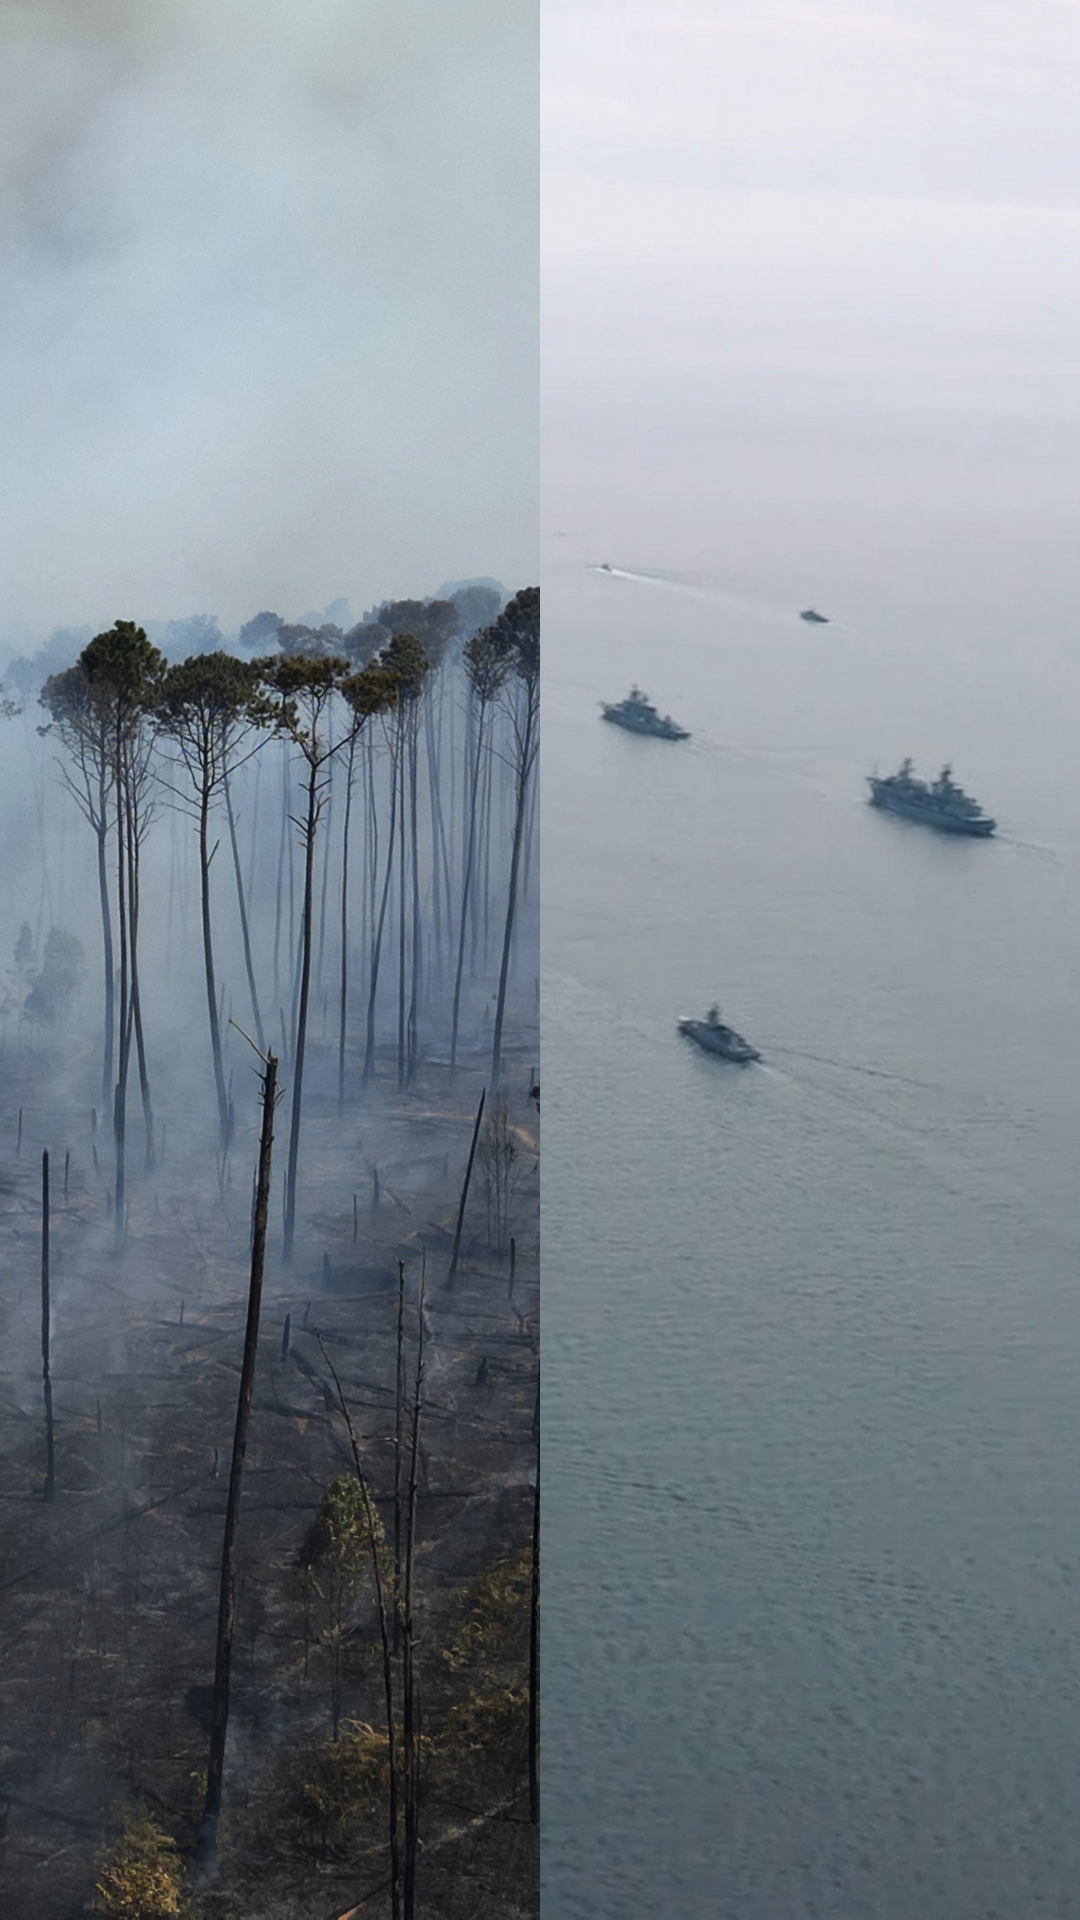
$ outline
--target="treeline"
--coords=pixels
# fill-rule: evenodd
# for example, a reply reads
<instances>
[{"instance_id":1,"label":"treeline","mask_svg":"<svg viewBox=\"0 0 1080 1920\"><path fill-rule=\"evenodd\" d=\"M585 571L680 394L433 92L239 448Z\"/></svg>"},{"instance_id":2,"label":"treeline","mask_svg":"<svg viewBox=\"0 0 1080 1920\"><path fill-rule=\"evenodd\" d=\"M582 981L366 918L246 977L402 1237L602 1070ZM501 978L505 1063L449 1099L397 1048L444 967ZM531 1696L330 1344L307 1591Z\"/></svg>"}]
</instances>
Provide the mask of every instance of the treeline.
<instances>
[{"instance_id":1,"label":"treeline","mask_svg":"<svg viewBox=\"0 0 1080 1920\"><path fill-rule=\"evenodd\" d=\"M224 1047L225 996L218 956L223 885L235 896L249 1009L241 1023L264 1054L279 1027L291 1085L283 1228L285 1259L293 1254L305 1070L312 1026L314 985L336 943L337 1095L343 1108L351 1049L362 1084L375 1073L385 987L395 986L396 1073L401 1088L418 1072L421 1011L444 1018L448 1066L454 1072L460 1051L463 995L470 979L486 973L493 1002L489 1084L498 1085L517 918L528 887L534 837L539 685L539 589L524 588L502 608L493 589L471 585L447 600L385 602L356 626L289 624L267 611L241 629L242 644L267 648L248 659L217 645L171 662L142 627L125 620L86 641L74 664L50 675L40 693L66 784L93 835L102 944L103 1026L101 1085L115 1140L114 1213L118 1243L126 1233L129 1092L137 1079L146 1167L154 1166L157 1144L141 975L146 847L163 806L180 810L194 822L199 884L199 934L218 1151L224 1165L235 1121ZM268 756L279 765L280 803L266 800L263 773ZM240 800L251 810L248 845L240 846Z\"/></svg>"}]
</instances>

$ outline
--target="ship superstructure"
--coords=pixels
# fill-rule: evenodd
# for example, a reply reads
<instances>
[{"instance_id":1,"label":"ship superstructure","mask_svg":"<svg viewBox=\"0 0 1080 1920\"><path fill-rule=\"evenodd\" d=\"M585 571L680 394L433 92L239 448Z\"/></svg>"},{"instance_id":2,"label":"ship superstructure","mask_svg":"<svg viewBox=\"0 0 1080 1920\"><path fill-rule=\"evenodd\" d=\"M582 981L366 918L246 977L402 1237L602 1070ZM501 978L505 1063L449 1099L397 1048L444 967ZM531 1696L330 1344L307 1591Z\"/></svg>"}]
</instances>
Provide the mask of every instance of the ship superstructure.
<instances>
[{"instance_id":1,"label":"ship superstructure","mask_svg":"<svg viewBox=\"0 0 1080 1920\"><path fill-rule=\"evenodd\" d=\"M688 731L680 727L668 716L661 716L643 692L635 686L621 703L602 703L601 712L604 720L635 733L668 740L687 740L690 736Z\"/></svg>"},{"instance_id":2,"label":"ship superstructure","mask_svg":"<svg viewBox=\"0 0 1080 1920\"><path fill-rule=\"evenodd\" d=\"M875 774L869 777L870 805L946 832L973 837L989 837L996 831L996 822L984 813L980 805L953 780L951 766L946 764L932 784L919 779L914 773L912 759L906 758L895 774L883 777Z\"/></svg>"}]
</instances>

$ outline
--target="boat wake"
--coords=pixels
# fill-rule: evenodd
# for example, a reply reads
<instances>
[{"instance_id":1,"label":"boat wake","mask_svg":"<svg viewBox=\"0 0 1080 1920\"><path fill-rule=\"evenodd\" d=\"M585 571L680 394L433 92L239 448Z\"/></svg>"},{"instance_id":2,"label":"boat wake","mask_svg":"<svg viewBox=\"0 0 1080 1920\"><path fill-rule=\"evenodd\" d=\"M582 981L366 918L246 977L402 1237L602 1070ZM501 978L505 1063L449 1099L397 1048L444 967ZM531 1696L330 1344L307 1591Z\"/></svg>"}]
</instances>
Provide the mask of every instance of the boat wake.
<instances>
[{"instance_id":1,"label":"boat wake","mask_svg":"<svg viewBox=\"0 0 1080 1920\"><path fill-rule=\"evenodd\" d=\"M889 1070L869 1067L859 1063L831 1056L825 1056L798 1048L767 1043L765 1048L769 1056L782 1056L801 1059L858 1074L864 1077L888 1081L908 1086L917 1090L936 1093L943 1090L934 1083L924 1081Z\"/></svg>"},{"instance_id":2,"label":"boat wake","mask_svg":"<svg viewBox=\"0 0 1080 1920\"><path fill-rule=\"evenodd\" d=\"M633 569L604 564L594 564L587 570L601 575L668 592L697 603L735 611L747 617L788 622L792 617L792 609L787 605L727 588L710 586L687 576L671 573Z\"/></svg>"}]
</instances>

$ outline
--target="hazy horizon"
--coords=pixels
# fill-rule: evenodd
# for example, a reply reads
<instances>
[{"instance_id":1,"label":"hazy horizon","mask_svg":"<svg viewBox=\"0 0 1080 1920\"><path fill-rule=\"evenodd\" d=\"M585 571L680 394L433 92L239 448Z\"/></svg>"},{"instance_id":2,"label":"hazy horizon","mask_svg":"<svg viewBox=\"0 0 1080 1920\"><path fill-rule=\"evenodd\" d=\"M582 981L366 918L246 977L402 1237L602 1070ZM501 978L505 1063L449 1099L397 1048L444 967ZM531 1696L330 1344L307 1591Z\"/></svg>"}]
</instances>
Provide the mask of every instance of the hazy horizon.
<instances>
[{"instance_id":1,"label":"hazy horizon","mask_svg":"<svg viewBox=\"0 0 1080 1920\"><path fill-rule=\"evenodd\" d=\"M429 0L409 0L405 8L316 0L305 9L169 0L151 10L116 0L85 13L61 0L0 6L4 47L1 232L6 296L1 328L7 541L0 634L12 646L57 627L211 612L233 627L268 605L291 617L343 595L360 611L382 597L433 591L441 580L494 574L513 588L536 577L536 135L530 106L534 17L523 1L475 0L449 18Z\"/></svg>"}]
</instances>

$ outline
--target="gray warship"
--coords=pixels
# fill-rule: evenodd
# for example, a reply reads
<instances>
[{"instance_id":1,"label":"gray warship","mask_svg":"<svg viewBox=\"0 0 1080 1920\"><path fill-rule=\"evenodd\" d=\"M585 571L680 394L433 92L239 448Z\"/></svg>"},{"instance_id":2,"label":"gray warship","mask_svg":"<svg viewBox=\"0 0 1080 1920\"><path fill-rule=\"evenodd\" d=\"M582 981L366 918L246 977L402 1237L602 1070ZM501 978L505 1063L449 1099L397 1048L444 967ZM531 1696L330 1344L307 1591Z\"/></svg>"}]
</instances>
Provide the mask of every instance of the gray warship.
<instances>
[{"instance_id":1,"label":"gray warship","mask_svg":"<svg viewBox=\"0 0 1080 1920\"><path fill-rule=\"evenodd\" d=\"M951 768L947 763L933 784L925 782L914 776L911 758L906 758L895 774L884 777L873 775L868 778L871 805L946 832L973 837L989 837L996 831L996 822L984 813L980 805L953 781Z\"/></svg>"},{"instance_id":2,"label":"gray warship","mask_svg":"<svg viewBox=\"0 0 1080 1920\"><path fill-rule=\"evenodd\" d=\"M602 719L635 733L668 740L687 740L690 736L688 731L679 727L669 716L661 717L648 698L635 686L626 699L616 704L602 703Z\"/></svg>"},{"instance_id":3,"label":"gray warship","mask_svg":"<svg viewBox=\"0 0 1080 1920\"><path fill-rule=\"evenodd\" d=\"M702 1020L686 1015L678 1020L678 1031L706 1050L737 1064L744 1065L761 1060L761 1053L740 1035L722 1021L719 1006L713 1005Z\"/></svg>"}]
</instances>

